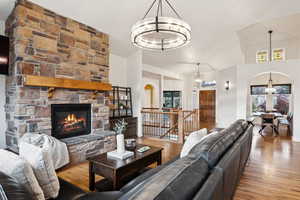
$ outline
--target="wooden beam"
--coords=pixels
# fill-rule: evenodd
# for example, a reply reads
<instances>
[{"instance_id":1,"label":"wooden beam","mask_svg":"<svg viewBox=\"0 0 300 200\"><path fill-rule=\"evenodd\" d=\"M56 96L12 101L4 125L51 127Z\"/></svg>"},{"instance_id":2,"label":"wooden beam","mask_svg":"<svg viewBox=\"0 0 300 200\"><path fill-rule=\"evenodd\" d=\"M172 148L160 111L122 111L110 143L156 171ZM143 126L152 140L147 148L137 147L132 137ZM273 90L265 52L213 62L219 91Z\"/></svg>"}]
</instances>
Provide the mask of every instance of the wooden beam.
<instances>
[{"instance_id":1,"label":"wooden beam","mask_svg":"<svg viewBox=\"0 0 300 200\"><path fill-rule=\"evenodd\" d=\"M24 78L24 85L29 86L46 87L53 88L57 88L78 89L86 90L103 91L108 91L112 90L112 85L107 83L93 82L89 81L77 80L62 78L53 78L49 77L41 76L26 75Z\"/></svg>"}]
</instances>

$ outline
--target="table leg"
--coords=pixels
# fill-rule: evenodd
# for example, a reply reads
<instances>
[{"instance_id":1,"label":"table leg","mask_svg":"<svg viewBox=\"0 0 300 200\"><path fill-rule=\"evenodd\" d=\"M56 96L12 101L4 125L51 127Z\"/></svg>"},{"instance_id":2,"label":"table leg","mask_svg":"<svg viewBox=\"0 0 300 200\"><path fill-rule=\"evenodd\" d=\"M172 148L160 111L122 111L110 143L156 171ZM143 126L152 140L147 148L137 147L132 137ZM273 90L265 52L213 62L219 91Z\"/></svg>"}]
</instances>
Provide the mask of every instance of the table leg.
<instances>
[{"instance_id":1,"label":"table leg","mask_svg":"<svg viewBox=\"0 0 300 200\"><path fill-rule=\"evenodd\" d=\"M157 165L161 165L162 163L162 157L161 152L159 152L157 160Z\"/></svg>"},{"instance_id":2,"label":"table leg","mask_svg":"<svg viewBox=\"0 0 300 200\"><path fill-rule=\"evenodd\" d=\"M94 191L95 189L95 173L93 171L93 163L91 162L89 162L89 187L90 191Z\"/></svg>"},{"instance_id":3,"label":"table leg","mask_svg":"<svg viewBox=\"0 0 300 200\"><path fill-rule=\"evenodd\" d=\"M113 178L114 176L113 181L113 191L118 191L120 188L120 179L118 174L116 173L118 172L114 172L114 174Z\"/></svg>"}]
</instances>

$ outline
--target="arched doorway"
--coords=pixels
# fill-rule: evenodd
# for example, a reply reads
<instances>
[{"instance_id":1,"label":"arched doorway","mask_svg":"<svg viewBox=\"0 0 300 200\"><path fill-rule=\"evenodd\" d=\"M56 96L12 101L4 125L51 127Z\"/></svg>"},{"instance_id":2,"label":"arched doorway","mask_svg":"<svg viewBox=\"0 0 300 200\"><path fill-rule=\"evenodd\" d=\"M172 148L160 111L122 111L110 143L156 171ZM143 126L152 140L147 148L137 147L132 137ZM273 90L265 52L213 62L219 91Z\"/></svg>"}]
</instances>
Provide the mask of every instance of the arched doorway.
<instances>
[{"instance_id":1,"label":"arched doorway","mask_svg":"<svg viewBox=\"0 0 300 200\"><path fill-rule=\"evenodd\" d=\"M265 72L255 75L249 82L247 100L247 116L256 116L260 113L278 113L282 115L282 117L288 118L294 112L293 89L293 80L287 75L283 73L275 72ZM262 124L263 121L262 118L257 118L255 121L256 124ZM272 84L271 84L274 91L270 91L266 90L270 84L270 79ZM277 119L275 121L275 127L278 123ZM291 127L292 125L292 119L291 121Z\"/></svg>"},{"instance_id":2,"label":"arched doorway","mask_svg":"<svg viewBox=\"0 0 300 200\"><path fill-rule=\"evenodd\" d=\"M144 88L145 94L145 104L144 102L145 107L148 107L153 108L154 106L154 89L153 85L149 84L146 84Z\"/></svg>"}]
</instances>

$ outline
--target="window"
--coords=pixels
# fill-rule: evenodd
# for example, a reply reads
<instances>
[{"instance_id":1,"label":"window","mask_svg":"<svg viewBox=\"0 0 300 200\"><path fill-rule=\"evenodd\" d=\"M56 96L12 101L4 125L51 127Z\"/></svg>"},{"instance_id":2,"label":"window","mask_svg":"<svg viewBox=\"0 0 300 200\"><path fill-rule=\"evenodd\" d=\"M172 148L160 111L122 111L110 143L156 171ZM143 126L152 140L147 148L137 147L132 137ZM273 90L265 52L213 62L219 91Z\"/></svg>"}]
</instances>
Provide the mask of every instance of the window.
<instances>
[{"instance_id":1,"label":"window","mask_svg":"<svg viewBox=\"0 0 300 200\"><path fill-rule=\"evenodd\" d=\"M268 51L266 50L260 50L262 51L257 51L256 54L256 63L260 64L262 63L266 63L268 60Z\"/></svg>"},{"instance_id":2,"label":"window","mask_svg":"<svg viewBox=\"0 0 300 200\"><path fill-rule=\"evenodd\" d=\"M291 84L277 84L272 86L277 89L275 93L270 95L265 92L265 90L267 87L267 85L255 85L251 86L251 108L252 112L259 112L266 111L267 108L271 108L283 114L287 114L289 112L291 99L291 93L292 87L291 89ZM268 103L273 105L267 105Z\"/></svg>"},{"instance_id":3,"label":"window","mask_svg":"<svg viewBox=\"0 0 300 200\"><path fill-rule=\"evenodd\" d=\"M164 97L164 107L167 108L180 108L181 106L181 92L179 91L164 91L163 95Z\"/></svg>"},{"instance_id":4,"label":"window","mask_svg":"<svg viewBox=\"0 0 300 200\"><path fill-rule=\"evenodd\" d=\"M261 112L266 111L266 95L253 95L251 96L252 108L252 112Z\"/></svg>"}]
</instances>

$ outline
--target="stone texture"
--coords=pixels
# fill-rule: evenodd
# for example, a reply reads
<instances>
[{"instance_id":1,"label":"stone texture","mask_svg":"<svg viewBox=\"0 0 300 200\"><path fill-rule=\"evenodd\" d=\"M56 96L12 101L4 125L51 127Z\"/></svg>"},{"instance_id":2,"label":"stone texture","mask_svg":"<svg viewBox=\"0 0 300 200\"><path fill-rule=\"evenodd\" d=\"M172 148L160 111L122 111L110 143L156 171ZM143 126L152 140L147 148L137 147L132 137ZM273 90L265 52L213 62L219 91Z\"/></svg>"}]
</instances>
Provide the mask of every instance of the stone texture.
<instances>
[{"instance_id":1,"label":"stone texture","mask_svg":"<svg viewBox=\"0 0 300 200\"><path fill-rule=\"evenodd\" d=\"M114 150L116 147L116 141L115 136L105 136L104 138L91 141L77 144L71 144L69 145L67 144L69 152L70 160L71 165L77 164L86 161L87 158L90 157L96 156L106 152Z\"/></svg>"},{"instance_id":2,"label":"stone texture","mask_svg":"<svg viewBox=\"0 0 300 200\"><path fill-rule=\"evenodd\" d=\"M97 133L109 128L109 110L107 104L109 100L105 93L99 93L97 99L93 99L93 91L61 89L56 89L52 99L48 99L48 88L38 87L28 87L23 84L25 75L37 75L57 78L61 77L79 80L95 81L100 82L108 82L109 61L109 36L83 24L59 15L51 11L25 0L17 0L16 5L6 22L6 34L11 38L11 51L10 60L12 61L9 70L10 75L6 80L6 103L5 107L7 123L7 128L6 135L8 147L14 150L18 150L18 141L20 137L27 133L40 133L51 134L51 104L88 103L92 104L92 133ZM113 138L100 140L90 141L77 147L69 147L79 155L73 154L71 159L80 161L84 159L88 156L109 150L113 147Z\"/></svg>"}]
</instances>

